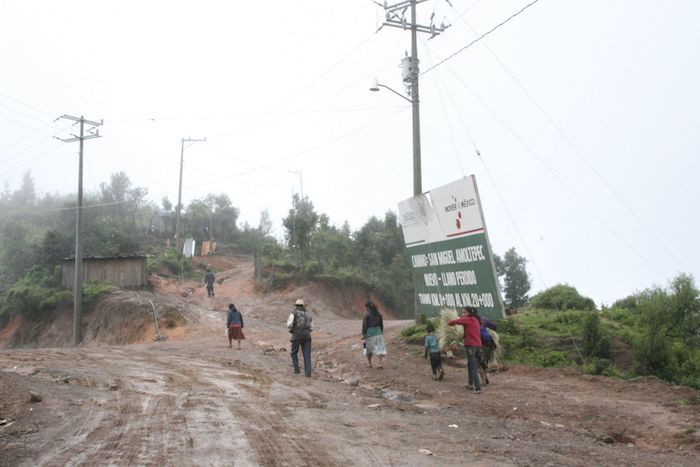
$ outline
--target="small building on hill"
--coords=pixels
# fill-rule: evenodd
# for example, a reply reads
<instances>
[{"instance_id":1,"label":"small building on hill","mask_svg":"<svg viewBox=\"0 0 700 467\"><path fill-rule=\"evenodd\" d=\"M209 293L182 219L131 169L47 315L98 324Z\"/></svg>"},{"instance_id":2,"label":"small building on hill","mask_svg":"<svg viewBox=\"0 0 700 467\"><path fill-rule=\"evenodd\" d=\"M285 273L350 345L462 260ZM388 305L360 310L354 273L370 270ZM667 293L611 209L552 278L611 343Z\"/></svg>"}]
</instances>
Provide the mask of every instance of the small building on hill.
<instances>
[{"instance_id":1,"label":"small building on hill","mask_svg":"<svg viewBox=\"0 0 700 467\"><path fill-rule=\"evenodd\" d=\"M82 274L83 282L106 282L121 288L140 288L145 286L147 282L147 257L143 255L135 255L131 256L87 256L82 259ZM75 278L75 258L67 258L63 260L62 271L62 286L73 289Z\"/></svg>"}]
</instances>

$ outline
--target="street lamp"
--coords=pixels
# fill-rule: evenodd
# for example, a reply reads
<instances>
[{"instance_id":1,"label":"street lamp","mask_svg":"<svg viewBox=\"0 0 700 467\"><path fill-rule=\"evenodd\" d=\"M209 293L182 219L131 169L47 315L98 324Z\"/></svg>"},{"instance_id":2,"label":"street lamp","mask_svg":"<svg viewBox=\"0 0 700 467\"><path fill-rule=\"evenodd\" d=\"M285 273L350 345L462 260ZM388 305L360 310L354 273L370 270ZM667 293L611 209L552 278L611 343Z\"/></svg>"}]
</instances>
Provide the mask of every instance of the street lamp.
<instances>
[{"instance_id":1,"label":"street lamp","mask_svg":"<svg viewBox=\"0 0 700 467\"><path fill-rule=\"evenodd\" d=\"M396 91L390 87L383 84L378 83L377 77L373 79L372 86L368 89L373 92L379 92L381 87L387 89L408 102L413 104L413 100Z\"/></svg>"},{"instance_id":2,"label":"street lamp","mask_svg":"<svg viewBox=\"0 0 700 467\"><path fill-rule=\"evenodd\" d=\"M410 69L409 76L404 75L404 81L407 85L409 92L410 98L383 84L379 83L375 77L369 90L373 92L378 92L381 88L385 88L403 99L411 103L412 107L413 150L413 196L422 195L421 167L420 129L419 110L418 87L418 72L417 67ZM405 57L404 62L409 62L411 57ZM404 63L404 66L408 65Z\"/></svg>"}]
</instances>

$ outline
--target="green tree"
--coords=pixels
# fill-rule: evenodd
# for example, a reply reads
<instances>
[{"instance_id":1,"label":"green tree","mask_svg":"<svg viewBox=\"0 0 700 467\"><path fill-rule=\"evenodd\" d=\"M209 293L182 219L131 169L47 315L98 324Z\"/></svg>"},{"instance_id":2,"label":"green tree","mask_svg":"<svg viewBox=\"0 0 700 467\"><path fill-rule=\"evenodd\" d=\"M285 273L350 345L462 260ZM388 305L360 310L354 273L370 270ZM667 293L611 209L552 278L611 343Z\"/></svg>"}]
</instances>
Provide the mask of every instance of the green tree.
<instances>
[{"instance_id":1,"label":"green tree","mask_svg":"<svg viewBox=\"0 0 700 467\"><path fill-rule=\"evenodd\" d=\"M504 286L504 294L506 302L511 307L518 308L524 305L528 299L528 293L531 287L530 278L526 268L527 259L517 254L514 247L506 251L502 260L498 255L494 255L494 259L497 275L502 278Z\"/></svg>"},{"instance_id":2,"label":"green tree","mask_svg":"<svg viewBox=\"0 0 700 467\"><path fill-rule=\"evenodd\" d=\"M173 206L168 197L166 196L164 196L161 201L162 207L166 212L168 212L172 210Z\"/></svg>"},{"instance_id":3,"label":"green tree","mask_svg":"<svg viewBox=\"0 0 700 467\"><path fill-rule=\"evenodd\" d=\"M228 195L222 193L217 195L209 194L204 198L204 203L209 207L209 226L210 238L219 240L224 243L229 242L237 230L236 224L239 214L239 210L233 206Z\"/></svg>"},{"instance_id":4,"label":"green tree","mask_svg":"<svg viewBox=\"0 0 700 467\"><path fill-rule=\"evenodd\" d=\"M283 219L282 223L286 231L285 235L288 245L295 253L297 264L300 267L302 263L308 257L309 249L312 240L312 236L317 226L319 217L315 210L312 202L306 196L302 199L299 195L295 193L292 198L292 207L289 211L288 216Z\"/></svg>"},{"instance_id":5,"label":"green tree","mask_svg":"<svg viewBox=\"0 0 700 467\"><path fill-rule=\"evenodd\" d=\"M318 226L312 238L310 246L311 255L317 262L321 271L331 270L336 271L343 266L348 267L351 263L352 250L353 248L352 239L344 232L331 225L327 215L321 214L319 218Z\"/></svg>"},{"instance_id":6,"label":"green tree","mask_svg":"<svg viewBox=\"0 0 700 467\"><path fill-rule=\"evenodd\" d=\"M41 246L41 258L47 267L52 268L61 264L63 259L74 253L74 245L68 236L56 230L49 230L44 235Z\"/></svg>"},{"instance_id":7,"label":"green tree","mask_svg":"<svg viewBox=\"0 0 700 467\"><path fill-rule=\"evenodd\" d=\"M195 199L188 204L186 211L186 215L184 220L185 230L184 228L185 235L193 238L198 242L210 239L209 228L210 228L211 210L209 206L203 200Z\"/></svg>"},{"instance_id":8,"label":"green tree","mask_svg":"<svg viewBox=\"0 0 700 467\"><path fill-rule=\"evenodd\" d=\"M36 193L34 181L31 175L31 171L25 171L20 188L12 194L12 202L15 207L20 208L25 208L34 206L36 202Z\"/></svg>"},{"instance_id":9,"label":"green tree","mask_svg":"<svg viewBox=\"0 0 700 467\"><path fill-rule=\"evenodd\" d=\"M39 236L37 230L31 225L22 221L7 221L0 231L0 289L4 288L13 283L29 271L37 261L38 240Z\"/></svg>"}]
</instances>

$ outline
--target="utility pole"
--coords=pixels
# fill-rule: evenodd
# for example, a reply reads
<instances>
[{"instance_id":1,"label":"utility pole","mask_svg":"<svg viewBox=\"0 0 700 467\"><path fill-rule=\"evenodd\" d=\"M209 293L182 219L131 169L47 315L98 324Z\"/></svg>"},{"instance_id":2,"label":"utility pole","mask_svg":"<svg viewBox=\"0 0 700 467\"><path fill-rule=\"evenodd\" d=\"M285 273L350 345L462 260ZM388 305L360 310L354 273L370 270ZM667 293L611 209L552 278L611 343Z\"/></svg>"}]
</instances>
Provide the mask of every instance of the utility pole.
<instances>
[{"instance_id":1,"label":"utility pole","mask_svg":"<svg viewBox=\"0 0 700 467\"><path fill-rule=\"evenodd\" d=\"M82 239L81 224L83 200L83 142L87 139L100 138L98 127L102 125L102 121L98 122L87 120L82 116L78 118L70 115L63 115L57 119L64 119L73 121L80 124L80 128L79 135L71 135L74 137L65 139L57 138L66 143L71 142L79 141L79 161L78 184L78 202L76 212L76 235L74 269L74 314L73 345L78 346L81 342L82 300ZM87 130L88 135L85 135L85 125L90 126Z\"/></svg>"},{"instance_id":2,"label":"utility pole","mask_svg":"<svg viewBox=\"0 0 700 467\"><path fill-rule=\"evenodd\" d=\"M176 249L178 253L182 253L183 242L182 242L180 229L181 219L182 197L183 164L184 160L184 151L186 142L202 142L206 141L206 138L200 139L182 138L181 143L181 151L180 166L179 179L178 202L176 208Z\"/></svg>"},{"instance_id":3,"label":"utility pole","mask_svg":"<svg viewBox=\"0 0 700 467\"><path fill-rule=\"evenodd\" d=\"M427 0L404 0L389 6L386 1L382 4L374 2L385 9L385 20L380 28L387 26L411 30L411 55L402 58L402 67L403 81L406 86L410 99L388 87L376 83L371 90L378 90L380 85L410 101L412 106L413 166L413 196L418 196L422 194L422 180L421 157L419 103L419 63L417 51L417 32L430 34L432 38L443 32L448 26L442 24L438 27L433 24L434 12L431 16L429 26L416 24L416 5ZM418 296L414 295L414 316L417 323L420 318L418 311ZM406 20L405 15L408 8L410 8L410 23Z\"/></svg>"},{"instance_id":4,"label":"utility pole","mask_svg":"<svg viewBox=\"0 0 700 467\"><path fill-rule=\"evenodd\" d=\"M380 28L387 26L411 30L411 55L406 57L402 60L403 80L411 97L410 101L412 105L413 163L413 196L422 195L422 183L421 160L419 102L419 62L417 52L417 32L430 34L431 38L443 32L448 26L443 24L436 26L433 22L434 12L428 26L416 24L416 5L427 0L404 0L392 5L386 3L373 2L385 9L385 20ZM405 17L406 12L409 7L411 16L409 23Z\"/></svg>"}]
</instances>

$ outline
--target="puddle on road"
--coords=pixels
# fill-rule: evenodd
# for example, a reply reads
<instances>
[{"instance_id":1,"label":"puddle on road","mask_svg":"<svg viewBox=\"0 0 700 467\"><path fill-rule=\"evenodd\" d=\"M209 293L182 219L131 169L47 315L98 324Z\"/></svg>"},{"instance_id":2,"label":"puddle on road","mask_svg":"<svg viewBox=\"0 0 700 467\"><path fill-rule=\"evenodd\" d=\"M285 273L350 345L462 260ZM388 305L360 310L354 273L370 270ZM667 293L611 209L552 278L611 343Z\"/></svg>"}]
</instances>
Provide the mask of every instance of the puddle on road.
<instances>
[{"instance_id":1,"label":"puddle on road","mask_svg":"<svg viewBox=\"0 0 700 467\"><path fill-rule=\"evenodd\" d=\"M394 401L407 402L412 402L416 399L412 396L392 389L386 388L382 390L382 396L386 399Z\"/></svg>"}]
</instances>

